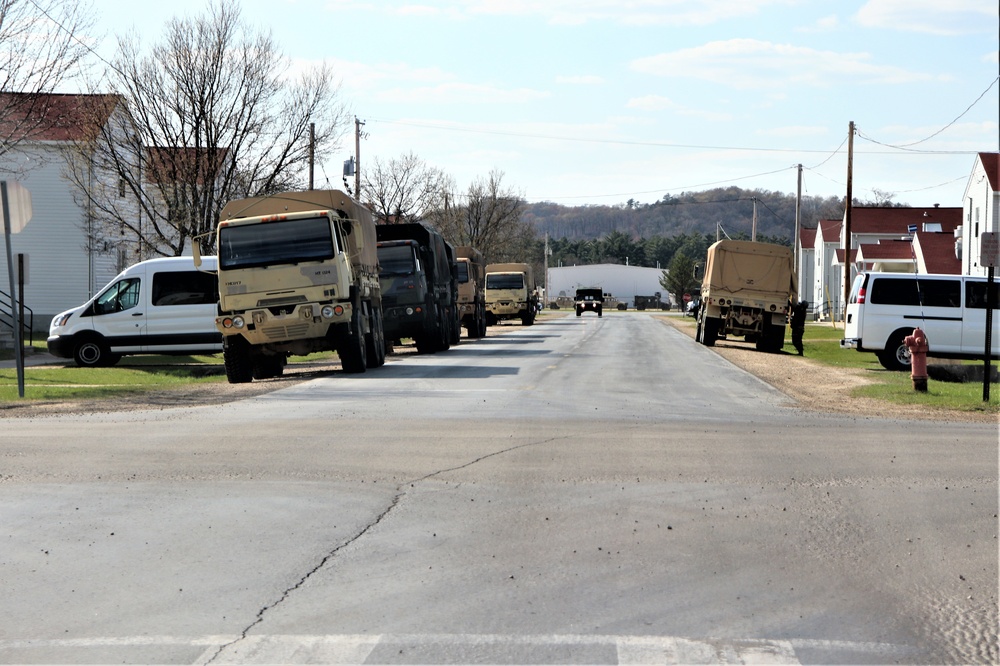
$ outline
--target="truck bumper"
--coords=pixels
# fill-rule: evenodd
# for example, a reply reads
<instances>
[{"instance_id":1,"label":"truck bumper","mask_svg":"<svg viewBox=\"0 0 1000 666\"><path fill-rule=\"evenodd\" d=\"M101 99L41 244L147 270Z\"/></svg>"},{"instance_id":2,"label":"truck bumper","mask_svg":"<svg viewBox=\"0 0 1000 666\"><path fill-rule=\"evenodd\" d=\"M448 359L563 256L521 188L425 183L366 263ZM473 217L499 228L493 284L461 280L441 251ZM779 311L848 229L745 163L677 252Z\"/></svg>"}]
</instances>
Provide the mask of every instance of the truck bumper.
<instances>
[{"instance_id":1,"label":"truck bumper","mask_svg":"<svg viewBox=\"0 0 1000 666\"><path fill-rule=\"evenodd\" d=\"M426 327L427 314L423 306L408 305L383 308L383 327L386 338L411 337L416 334L423 333Z\"/></svg>"},{"instance_id":2,"label":"truck bumper","mask_svg":"<svg viewBox=\"0 0 1000 666\"><path fill-rule=\"evenodd\" d=\"M332 325L350 323L353 310L352 305L348 303L323 304L315 303L297 305L291 312L276 314L266 309L249 310L238 315L225 315L216 318L216 327L224 336L241 335L252 345L274 344L325 337ZM243 317L243 327L235 325L237 317ZM330 308L329 317L324 314L324 308Z\"/></svg>"}]
</instances>

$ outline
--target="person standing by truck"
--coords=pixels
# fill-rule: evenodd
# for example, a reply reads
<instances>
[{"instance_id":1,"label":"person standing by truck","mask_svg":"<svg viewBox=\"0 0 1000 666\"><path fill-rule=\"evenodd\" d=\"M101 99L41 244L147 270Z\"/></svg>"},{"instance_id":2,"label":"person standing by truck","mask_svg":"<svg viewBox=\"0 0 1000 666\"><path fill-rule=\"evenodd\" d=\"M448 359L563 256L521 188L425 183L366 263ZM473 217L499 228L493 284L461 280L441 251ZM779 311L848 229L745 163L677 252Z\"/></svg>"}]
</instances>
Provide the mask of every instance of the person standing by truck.
<instances>
[{"instance_id":1,"label":"person standing by truck","mask_svg":"<svg viewBox=\"0 0 1000 666\"><path fill-rule=\"evenodd\" d=\"M792 343L797 352L800 356L804 355L803 339L804 327L809 304L808 301L799 301L791 307L790 324L792 339Z\"/></svg>"}]
</instances>

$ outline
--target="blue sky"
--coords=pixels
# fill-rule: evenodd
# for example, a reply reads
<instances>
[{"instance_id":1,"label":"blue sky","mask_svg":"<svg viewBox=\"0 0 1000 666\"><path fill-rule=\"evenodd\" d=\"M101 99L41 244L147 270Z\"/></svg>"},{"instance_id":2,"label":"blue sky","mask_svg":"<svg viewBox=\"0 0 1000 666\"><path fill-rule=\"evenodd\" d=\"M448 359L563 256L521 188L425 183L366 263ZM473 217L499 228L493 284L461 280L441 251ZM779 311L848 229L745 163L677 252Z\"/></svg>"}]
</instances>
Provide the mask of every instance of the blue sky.
<instances>
[{"instance_id":1,"label":"blue sky","mask_svg":"<svg viewBox=\"0 0 1000 666\"><path fill-rule=\"evenodd\" d=\"M526 199L574 205L656 201L665 195L731 185L795 193L797 164L803 165L803 194L842 197L846 192L848 126L856 122L853 186L855 198L872 198L874 189L895 194L895 200L915 205L960 206L976 152L1000 150L997 3L992 0L551 0L532 2L524 0L243 0L244 20L270 30L287 55L300 64L326 61L335 67L350 112L365 122L360 158L388 160L411 152L453 177L460 192L495 169L504 173L503 184ZM165 19L205 12L205 0L138 5L114 0L92 0L105 38L100 51L109 55L114 35L134 27L149 44L162 40ZM342 162L354 153L353 135L346 137L336 159L317 171L340 187Z\"/></svg>"}]
</instances>

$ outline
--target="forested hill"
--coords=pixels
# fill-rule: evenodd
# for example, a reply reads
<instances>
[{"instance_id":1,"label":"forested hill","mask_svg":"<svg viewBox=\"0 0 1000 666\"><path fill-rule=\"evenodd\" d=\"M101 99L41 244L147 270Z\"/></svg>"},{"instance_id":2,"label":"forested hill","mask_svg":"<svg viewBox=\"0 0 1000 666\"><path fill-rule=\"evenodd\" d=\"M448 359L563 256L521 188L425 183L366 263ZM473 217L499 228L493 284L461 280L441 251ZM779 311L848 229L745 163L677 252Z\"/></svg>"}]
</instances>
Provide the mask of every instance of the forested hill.
<instances>
[{"instance_id":1,"label":"forested hill","mask_svg":"<svg viewBox=\"0 0 1000 666\"><path fill-rule=\"evenodd\" d=\"M547 202L528 204L522 219L533 225L539 236L577 240L601 238L616 231L635 238L667 237L694 233L715 235L719 224L729 236L744 234L749 237L752 231L754 204L756 198L758 235L793 240L796 196L792 194L730 187L665 196L652 204L643 204L632 201L617 205L566 206ZM843 201L835 197L822 198L803 196L800 215L803 227L816 227L819 219L840 219L843 215Z\"/></svg>"}]
</instances>

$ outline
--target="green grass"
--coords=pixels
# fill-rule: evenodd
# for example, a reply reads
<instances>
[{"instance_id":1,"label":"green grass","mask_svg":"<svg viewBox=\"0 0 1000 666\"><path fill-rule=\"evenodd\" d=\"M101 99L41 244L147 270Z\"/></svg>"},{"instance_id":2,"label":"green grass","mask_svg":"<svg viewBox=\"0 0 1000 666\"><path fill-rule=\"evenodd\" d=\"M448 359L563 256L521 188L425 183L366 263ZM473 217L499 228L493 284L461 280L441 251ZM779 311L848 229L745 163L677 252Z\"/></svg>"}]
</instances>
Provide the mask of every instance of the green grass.
<instances>
[{"instance_id":1,"label":"green grass","mask_svg":"<svg viewBox=\"0 0 1000 666\"><path fill-rule=\"evenodd\" d=\"M926 393L914 390L910 373L884 370L873 353L841 349L838 344L844 330L825 324L807 324L803 337L804 356L810 359L829 366L861 369L873 383L853 390L851 396L874 398L896 404L921 405L931 409L941 409L1000 414L1000 384L990 385L990 399L988 403L983 401L983 382L952 383L929 379ZM790 332L786 332L786 340L783 351L792 354L796 353L791 344ZM981 361L967 361L966 364L982 365ZM930 364L935 363L935 359L929 359Z\"/></svg>"}]
</instances>

